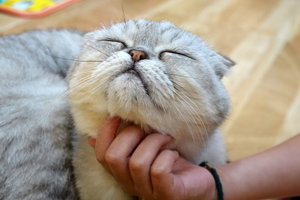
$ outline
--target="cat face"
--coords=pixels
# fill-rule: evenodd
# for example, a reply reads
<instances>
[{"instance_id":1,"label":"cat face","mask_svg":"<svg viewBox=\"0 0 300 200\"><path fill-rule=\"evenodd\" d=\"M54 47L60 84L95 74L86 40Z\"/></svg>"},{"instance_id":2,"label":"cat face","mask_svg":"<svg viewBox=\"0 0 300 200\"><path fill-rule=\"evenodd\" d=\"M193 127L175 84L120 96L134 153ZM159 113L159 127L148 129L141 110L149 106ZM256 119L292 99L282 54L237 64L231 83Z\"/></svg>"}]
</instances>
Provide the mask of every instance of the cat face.
<instances>
[{"instance_id":1,"label":"cat face","mask_svg":"<svg viewBox=\"0 0 300 200\"><path fill-rule=\"evenodd\" d=\"M123 119L136 123L149 132L156 130L163 134L169 134L175 137L184 130L193 134L199 134L205 130L207 133L219 126L229 112L230 106L229 99L220 79L225 74L232 62L208 48L200 38L179 28L168 22L156 22L144 20L130 21L115 24L89 33L85 35L81 52L72 67L68 75L69 89L69 100L77 129L83 134L95 136L100 125L108 113L119 116Z\"/></svg>"}]
</instances>

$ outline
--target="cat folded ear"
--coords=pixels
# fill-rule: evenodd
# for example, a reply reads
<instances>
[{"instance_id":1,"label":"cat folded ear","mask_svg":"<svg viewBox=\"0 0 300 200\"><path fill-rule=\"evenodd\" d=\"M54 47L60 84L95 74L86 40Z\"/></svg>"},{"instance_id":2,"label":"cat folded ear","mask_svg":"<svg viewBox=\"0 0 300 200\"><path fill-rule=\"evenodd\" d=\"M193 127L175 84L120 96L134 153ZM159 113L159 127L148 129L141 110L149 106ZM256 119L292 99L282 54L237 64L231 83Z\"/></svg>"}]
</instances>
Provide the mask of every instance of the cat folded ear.
<instances>
[{"instance_id":1,"label":"cat folded ear","mask_svg":"<svg viewBox=\"0 0 300 200\"><path fill-rule=\"evenodd\" d=\"M222 58L223 56L224 61L222 62L229 68L233 67L233 66L237 64L229 58L223 55L218 53Z\"/></svg>"},{"instance_id":2,"label":"cat folded ear","mask_svg":"<svg viewBox=\"0 0 300 200\"><path fill-rule=\"evenodd\" d=\"M229 58L225 56L218 53L217 52L219 63L218 61L215 67L215 70L217 75L220 79L229 72L231 67L233 67L236 63Z\"/></svg>"}]
</instances>

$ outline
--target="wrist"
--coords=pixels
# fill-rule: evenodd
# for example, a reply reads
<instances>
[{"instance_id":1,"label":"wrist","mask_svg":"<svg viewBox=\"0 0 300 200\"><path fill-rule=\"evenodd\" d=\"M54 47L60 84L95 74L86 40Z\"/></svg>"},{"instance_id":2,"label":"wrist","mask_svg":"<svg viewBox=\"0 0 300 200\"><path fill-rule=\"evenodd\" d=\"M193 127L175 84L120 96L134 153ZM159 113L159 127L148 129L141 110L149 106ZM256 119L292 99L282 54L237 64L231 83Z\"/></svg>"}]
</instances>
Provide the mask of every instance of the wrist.
<instances>
[{"instance_id":1,"label":"wrist","mask_svg":"<svg viewBox=\"0 0 300 200\"><path fill-rule=\"evenodd\" d=\"M220 178L216 169L214 168L206 162L202 162L199 166L203 167L210 172L211 178L213 183L211 189L209 193L210 193L210 197L207 199L219 200L223 200L223 194L222 185L220 181Z\"/></svg>"},{"instance_id":2,"label":"wrist","mask_svg":"<svg viewBox=\"0 0 300 200\"><path fill-rule=\"evenodd\" d=\"M203 179L202 186L199 188L202 188L202 190L198 190L198 194L200 194L201 195L197 197L197 199L214 200L219 200L218 195L218 191L217 189L215 180L213 175L209 169L200 165L197 167L202 166L199 168L203 168L201 170L204 170L205 172L204 174L203 171L202 172L202 176L205 174L205 176L206 177L202 177Z\"/></svg>"},{"instance_id":3,"label":"wrist","mask_svg":"<svg viewBox=\"0 0 300 200\"><path fill-rule=\"evenodd\" d=\"M248 174L244 174L244 176L240 175L237 168L234 167L235 163L230 163L228 164L227 164L215 167L218 173L220 180L222 184L223 194L223 199L227 199L234 200L244 198L246 194L247 188L247 184L245 184L245 175L247 178Z\"/></svg>"},{"instance_id":4,"label":"wrist","mask_svg":"<svg viewBox=\"0 0 300 200\"><path fill-rule=\"evenodd\" d=\"M218 193L215 182L214 178L211 173L207 170L207 176L203 181L200 188L202 189L200 190L198 189L197 191L198 195L191 199L197 199L197 200L201 199L206 200L218 200Z\"/></svg>"}]
</instances>

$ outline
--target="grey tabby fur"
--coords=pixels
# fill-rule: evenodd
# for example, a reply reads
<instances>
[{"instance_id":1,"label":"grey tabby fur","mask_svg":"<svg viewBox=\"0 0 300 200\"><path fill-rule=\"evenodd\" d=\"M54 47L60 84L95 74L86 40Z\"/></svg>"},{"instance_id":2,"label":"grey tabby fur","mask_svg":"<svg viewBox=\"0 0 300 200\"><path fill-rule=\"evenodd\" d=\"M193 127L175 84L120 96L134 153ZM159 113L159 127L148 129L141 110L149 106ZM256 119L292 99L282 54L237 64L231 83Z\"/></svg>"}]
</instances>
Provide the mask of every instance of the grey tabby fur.
<instances>
[{"instance_id":1,"label":"grey tabby fur","mask_svg":"<svg viewBox=\"0 0 300 200\"><path fill-rule=\"evenodd\" d=\"M72 160L71 127L72 123L66 98L58 97L67 89L64 78L72 61L49 56L54 55L67 58L74 58L80 50L79 45L81 38L81 33L77 31L57 30L48 31L32 31L18 35L4 36L0 38L0 200L69 200L77 198L72 172Z\"/></svg>"},{"instance_id":2,"label":"grey tabby fur","mask_svg":"<svg viewBox=\"0 0 300 200\"><path fill-rule=\"evenodd\" d=\"M93 148L87 143L87 136L96 137L97 131L108 113L120 116L123 120L123 126L129 123L134 123L144 129L147 134L155 131L173 136L172 142L165 147L177 150L182 156L196 164L205 160L214 165L224 164L226 160L226 151L219 127L226 117L230 109L230 100L220 80L234 63L212 50L198 37L179 28L168 22L154 22L140 19L136 21L131 20L123 23L117 23L89 33L84 36L80 52L79 51L80 33L64 31L36 31L14 36L6 36L0 39L0 89L0 199L69 199L76 198L72 180L72 167L69 163L72 155L78 192L82 200L124 200L135 198L125 193L122 188L102 167L96 160ZM72 153L69 106L65 98L58 98L67 89L64 79L70 64L69 60L78 55L67 75L69 104L78 136L73 156ZM132 49L146 52L146 58L135 63L129 54Z\"/></svg>"}]
</instances>

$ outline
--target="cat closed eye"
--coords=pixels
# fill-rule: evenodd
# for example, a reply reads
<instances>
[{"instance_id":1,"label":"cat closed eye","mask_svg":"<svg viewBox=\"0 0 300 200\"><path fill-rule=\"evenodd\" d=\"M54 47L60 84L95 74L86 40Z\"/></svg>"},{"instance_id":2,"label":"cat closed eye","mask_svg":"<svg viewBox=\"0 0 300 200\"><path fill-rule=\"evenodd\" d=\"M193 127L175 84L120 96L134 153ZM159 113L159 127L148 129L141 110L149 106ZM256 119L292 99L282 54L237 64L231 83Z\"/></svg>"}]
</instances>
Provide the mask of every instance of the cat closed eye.
<instances>
[{"instance_id":1,"label":"cat closed eye","mask_svg":"<svg viewBox=\"0 0 300 200\"><path fill-rule=\"evenodd\" d=\"M163 51L159 54L159 58L163 58L161 57L165 54L172 54L182 56L193 60L197 60L195 59L189 55L183 53L170 50L166 50L168 51Z\"/></svg>"},{"instance_id":2,"label":"cat closed eye","mask_svg":"<svg viewBox=\"0 0 300 200\"><path fill-rule=\"evenodd\" d=\"M109 39L105 40L98 40L101 42L106 42L118 44L121 44L123 49L127 48L127 45L123 42L118 40L112 39Z\"/></svg>"}]
</instances>

